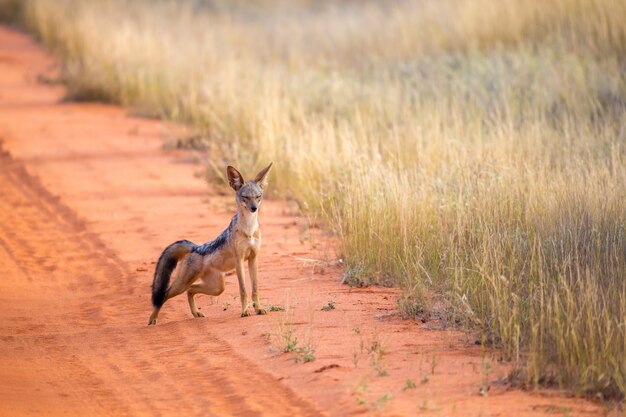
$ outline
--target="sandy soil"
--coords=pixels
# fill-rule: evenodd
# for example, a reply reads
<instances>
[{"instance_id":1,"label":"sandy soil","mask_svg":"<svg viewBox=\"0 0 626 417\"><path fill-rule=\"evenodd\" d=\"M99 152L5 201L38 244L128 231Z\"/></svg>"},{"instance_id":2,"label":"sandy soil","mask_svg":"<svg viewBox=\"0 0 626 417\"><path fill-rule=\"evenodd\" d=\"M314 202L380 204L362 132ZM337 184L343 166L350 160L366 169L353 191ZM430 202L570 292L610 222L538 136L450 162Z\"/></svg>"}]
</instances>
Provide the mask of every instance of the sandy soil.
<instances>
[{"instance_id":1,"label":"sandy soil","mask_svg":"<svg viewBox=\"0 0 626 417\"><path fill-rule=\"evenodd\" d=\"M150 286L156 258L165 245L183 237L200 243L213 238L227 225L235 206L231 195L222 196L195 175L201 168L188 153L163 151L163 144L174 128L162 122L130 117L122 109L109 105L62 102L63 87L38 83L40 74L53 74L54 61L28 37L0 27L0 271L0 416L199 415L239 416L354 415L379 412L388 415L528 416L549 415L597 415L603 411L597 404L547 391L529 393L507 387L503 380L509 368L474 344L474 339L458 331L434 329L438 324L402 320L395 311L395 290L379 288L353 289L340 285L341 273L329 238L312 228L284 201L266 201L261 216L264 244L260 268L261 294L265 304L286 307L267 316L239 317L237 279L230 275L225 293L217 298L198 297L205 319L193 319L182 295L164 306L157 326L146 326L150 310ZM300 345L315 349L313 362L296 362L298 355L282 352L290 332ZM336 308L328 312L320 309L331 300ZM416 388L404 389L408 378L415 382ZM488 386L488 396L479 395Z\"/></svg>"}]
</instances>

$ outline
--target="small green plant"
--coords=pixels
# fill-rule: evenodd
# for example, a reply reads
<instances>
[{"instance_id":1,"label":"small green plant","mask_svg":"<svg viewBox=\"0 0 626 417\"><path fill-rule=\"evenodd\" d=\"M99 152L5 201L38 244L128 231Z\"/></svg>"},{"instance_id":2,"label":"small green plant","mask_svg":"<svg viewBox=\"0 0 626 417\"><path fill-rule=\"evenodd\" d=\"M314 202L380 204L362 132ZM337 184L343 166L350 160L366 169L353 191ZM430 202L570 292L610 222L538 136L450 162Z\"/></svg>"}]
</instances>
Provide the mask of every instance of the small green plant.
<instances>
[{"instance_id":1,"label":"small green plant","mask_svg":"<svg viewBox=\"0 0 626 417\"><path fill-rule=\"evenodd\" d=\"M369 349L368 350L370 354L376 355L381 358L386 354L386 350L382 344L378 339L374 339L371 344Z\"/></svg>"},{"instance_id":2,"label":"small green plant","mask_svg":"<svg viewBox=\"0 0 626 417\"><path fill-rule=\"evenodd\" d=\"M285 311L285 307L283 306L274 305L270 305L269 308L269 312L272 312Z\"/></svg>"},{"instance_id":3,"label":"small green plant","mask_svg":"<svg viewBox=\"0 0 626 417\"><path fill-rule=\"evenodd\" d=\"M358 352L354 351L352 356L352 360L355 368L357 368L360 360L360 355Z\"/></svg>"},{"instance_id":4,"label":"small green plant","mask_svg":"<svg viewBox=\"0 0 626 417\"><path fill-rule=\"evenodd\" d=\"M355 399L358 405L367 405L368 402L366 398L365 399L365 395L369 390L369 388L366 380L365 379L361 381L360 381L358 385L354 388L353 392L356 396L356 398Z\"/></svg>"},{"instance_id":5,"label":"small green plant","mask_svg":"<svg viewBox=\"0 0 626 417\"><path fill-rule=\"evenodd\" d=\"M378 412L382 411L389 401L393 398L391 393L388 392L381 395L374 400L368 399L366 395L369 391L369 388L365 380L362 380L355 388L353 392L356 395L355 400L357 404L362 406L366 406L370 412Z\"/></svg>"},{"instance_id":6,"label":"small green plant","mask_svg":"<svg viewBox=\"0 0 626 417\"><path fill-rule=\"evenodd\" d=\"M388 403L393 398L391 393L388 392L383 394L375 400L372 403L370 407L370 411L374 411L379 412L383 410Z\"/></svg>"},{"instance_id":7,"label":"small green plant","mask_svg":"<svg viewBox=\"0 0 626 417\"><path fill-rule=\"evenodd\" d=\"M380 364L378 364L374 366L374 370L376 371L377 375L382 377L387 376L389 375L388 371Z\"/></svg>"},{"instance_id":8,"label":"small green plant","mask_svg":"<svg viewBox=\"0 0 626 417\"><path fill-rule=\"evenodd\" d=\"M321 308L322 311L328 311L333 310L336 308L334 302L334 297L330 299L326 305Z\"/></svg>"},{"instance_id":9,"label":"small green plant","mask_svg":"<svg viewBox=\"0 0 626 417\"><path fill-rule=\"evenodd\" d=\"M301 362L307 363L315 360L315 349L311 345L307 343L306 345L299 347L294 350L294 359L296 363Z\"/></svg>"},{"instance_id":10,"label":"small green plant","mask_svg":"<svg viewBox=\"0 0 626 417\"><path fill-rule=\"evenodd\" d=\"M300 243L303 243L311 240L313 238L312 237L310 233L310 225L308 221L305 223L303 223L299 225L299 229L300 233L299 235Z\"/></svg>"},{"instance_id":11,"label":"small green plant","mask_svg":"<svg viewBox=\"0 0 626 417\"><path fill-rule=\"evenodd\" d=\"M378 376L387 376L388 373L384 366L383 356L387 353L384 347L380 341L376 339L374 339L371 344L370 348L367 348L371 358L371 366L376 372Z\"/></svg>"},{"instance_id":12,"label":"small green plant","mask_svg":"<svg viewBox=\"0 0 626 417\"><path fill-rule=\"evenodd\" d=\"M404 388L403 386L403 391L416 388L416 384L413 380L409 378L406 382Z\"/></svg>"},{"instance_id":13,"label":"small green plant","mask_svg":"<svg viewBox=\"0 0 626 417\"><path fill-rule=\"evenodd\" d=\"M420 382L422 384L427 384L425 383L429 382L430 378L428 374L424 374Z\"/></svg>"},{"instance_id":14,"label":"small green plant","mask_svg":"<svg viewBox=\"0 0 626 417\"><path fill-rule=\"evenodd\" d=\"M295 351L298 347L298 341L297 337L295 337L293 329L291 327L287 327L284 332L282 336L284 341L283 351L287 353L287 352L291 352Z\"/></svg>"},{"instance_id":15,"label":"small green plant","mask_svg":"<svg viewBox=\"0 0 626 417\"><path fill-rule=\"evenodd\" d=\"M435 370L438 364L439 364L437 355L434 351L431 358L431 374L435 375Z\"/></svg>"},{"instance_id":16,"label":"small green plant","mask_svg":"<svg viewBox=\"0 0 626 417\"><path fill-rule=\"evenodd\" d=\"M357 336L358 334L359 342L359 348L354 348L352 355L352 360L355 367L356 369L358 366L358 364L363 353L364 349L364 343L363 336L359 327L355 327L351 329Z\"/></svg>"},{"instance_id":17,"label":"small green plant","mask_svg":"<svg viewBox=\"0 0 626 417\"><path fill-rule=\"evenodd\" d=\"M268 344L271 340L271 334L268 332L264 332L262 335L263 338Z\"/></svg>"},{"instance_id":18,"label":"small green plant","mask_svg":"<svg viewBox=\"0 0 626 417\"><path fill-rule=\"evenodd\" d=\"M371 285L376 282L375 279L366 267L362 265L358 265L354 266L347 266L343 275L341 283L346 284L351 287L366 287Z\"/></svg>"}]
</instances>

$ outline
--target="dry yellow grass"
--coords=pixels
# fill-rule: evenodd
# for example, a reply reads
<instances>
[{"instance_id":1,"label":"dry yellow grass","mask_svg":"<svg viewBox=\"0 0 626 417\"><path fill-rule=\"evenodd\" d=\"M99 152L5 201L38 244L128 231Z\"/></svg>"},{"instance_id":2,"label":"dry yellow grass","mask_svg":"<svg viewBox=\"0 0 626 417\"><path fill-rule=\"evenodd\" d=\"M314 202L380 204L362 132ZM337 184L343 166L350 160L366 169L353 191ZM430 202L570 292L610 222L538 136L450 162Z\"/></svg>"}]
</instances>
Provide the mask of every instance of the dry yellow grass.
<instances>
[{"instance_id":1,"label":"dry yellow grass","mask_svg":"<svg viewBox=\"0 0 626 417\"><path fill-rule=\"evenodd\" d=\"M518 364L519 378L529 384L554 383L578 392L622 396L626 393L626 78L626 2L619 0L435 0L381 2L295 1L134 1L25 0L21 19L63 58L63 74L72 98L115 100L135 111L190 123L206 137L214 167L223 165L221 157L248 170L274 159L278 189L297 198L307 210L321 214L340 238L351 284L384 283L402 287L401 310L410 317L431 308L435 296L450 317L478 326Z\"/></svg>"}]
</instances>

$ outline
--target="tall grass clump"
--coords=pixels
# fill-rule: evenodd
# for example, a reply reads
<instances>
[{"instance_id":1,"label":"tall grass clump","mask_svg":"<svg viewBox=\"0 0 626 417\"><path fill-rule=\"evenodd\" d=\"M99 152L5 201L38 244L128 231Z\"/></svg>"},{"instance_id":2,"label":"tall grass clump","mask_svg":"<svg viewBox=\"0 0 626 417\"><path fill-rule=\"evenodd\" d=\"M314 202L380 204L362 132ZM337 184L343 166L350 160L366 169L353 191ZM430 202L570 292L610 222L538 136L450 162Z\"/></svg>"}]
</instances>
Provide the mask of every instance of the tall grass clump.
<instances>
[{"instance_id":1,"label":"tall grass clump","mask_svg":"<svg viewBox=\"0 0 626 417\"><path fill-rule=\"evenodd\" d=\"M479 326L517 365L517 378L531 386L553 384L579 392L621 397L626 393L626 42L626 2L619 0L514 0L282 1L220 1L24 0L21 20L61 57L62 73L71 98L116 101L136 112L185 122L201 132L212 154L211 166L222 166L224 159L250 168L275 160L277 189L297 199L309 211L320 214L338 235L351 282L395 285L401 288L400 309L409 317L442 305L448 317Z\"/></svg>"}]
</instances>

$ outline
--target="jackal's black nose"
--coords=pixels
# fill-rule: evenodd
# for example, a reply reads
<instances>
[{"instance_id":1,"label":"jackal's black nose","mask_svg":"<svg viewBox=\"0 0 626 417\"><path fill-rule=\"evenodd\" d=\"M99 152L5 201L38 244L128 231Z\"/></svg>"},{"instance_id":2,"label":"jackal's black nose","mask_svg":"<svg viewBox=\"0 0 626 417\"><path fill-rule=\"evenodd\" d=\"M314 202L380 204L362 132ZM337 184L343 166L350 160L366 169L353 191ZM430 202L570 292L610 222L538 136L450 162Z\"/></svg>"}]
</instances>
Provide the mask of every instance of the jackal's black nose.
<instances>
[{"instance_id":1,"label":"jackal's black nose","mask_svg":"<svg viewBox=\"0 0 626 417\"><path fill-rule=\"evenodd\" d=\"M257 206L251 206L250 208L251 212L256 212L257 210Z\"/></svg>"}]
</instances>

